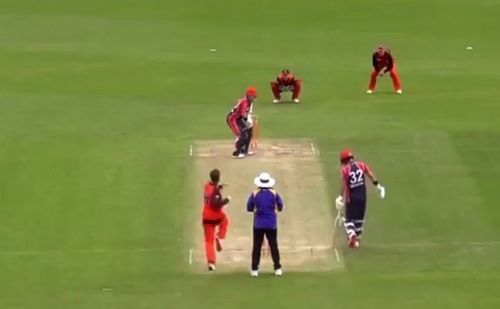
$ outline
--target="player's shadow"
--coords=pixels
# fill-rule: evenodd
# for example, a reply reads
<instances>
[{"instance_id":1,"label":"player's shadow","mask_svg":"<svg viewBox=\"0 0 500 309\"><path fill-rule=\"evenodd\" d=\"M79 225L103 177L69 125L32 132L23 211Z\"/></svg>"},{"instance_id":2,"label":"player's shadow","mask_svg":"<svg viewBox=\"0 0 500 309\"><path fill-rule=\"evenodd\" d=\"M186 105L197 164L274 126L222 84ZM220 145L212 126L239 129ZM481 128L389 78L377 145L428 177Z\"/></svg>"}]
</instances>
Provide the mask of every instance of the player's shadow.
<instances>
[{"instance_id":1,"label":"player's shadow","mask_svg":"<svg viewBox=\"0 0 500 309\"><path fill-rule=\"evenodd\" d=\"M281 102L277 103L272 103L272 104L277 106L282 105L298 105L302 104L302 101L298 103L293 101L294 100L282 100Z\"/></svg>"},{"instance_id":2,"label":"player's shadow","mask_svg":"<svg viewBox=\"0 0 500 309\"><path fill-rule=\"evenodd\" d=\"M401 95L396 93L397 92L386 90L382 90L384 91L377 91L373 93L369 94L366 95Z\"/></svg>"}]
</instances>

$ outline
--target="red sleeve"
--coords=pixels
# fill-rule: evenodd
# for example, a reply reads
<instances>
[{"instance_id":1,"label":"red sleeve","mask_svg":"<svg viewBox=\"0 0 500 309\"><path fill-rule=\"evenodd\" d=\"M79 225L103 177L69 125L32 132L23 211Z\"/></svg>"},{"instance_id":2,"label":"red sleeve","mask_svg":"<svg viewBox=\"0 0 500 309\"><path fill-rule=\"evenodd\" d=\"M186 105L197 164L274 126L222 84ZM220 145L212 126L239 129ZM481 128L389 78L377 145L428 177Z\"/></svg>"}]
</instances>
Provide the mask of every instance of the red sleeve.
<instances>
[{"instance_id":1,"label":"red sleeve","mask_svg":"<svg viewBox=\"0 0 500 309\"><path fill-rule=\"evenodd\" d=\"M386 71L387 72L391 70L392 70L392 69L394 65L394 60L391 54L390 53L386 53L388 54L388 63Z\"/></svg>"},{"instance_id":2,"label":"red sleeve","mask_svg":"<svg viewBox=\"0 0 500 309\"><path fill-rule=\"evenodd\" d=\"M344 183L348 183L347 182L346 180L348 179L349 167L348 165L347 165L342 168L342 180Z\"/></svg>"},{"instance_id":3,"label":"red sleeve","mask_svg":"<svg viewBox=\"0 0 500 309\"><path fill-rule=\"evenodd\" d=\"M226 198L223 198L219 188L215 190L214 199L214 206L218 208L220 208L226 205L230 201Z\"/></svg>"},{"instance_id":4,"label":"red sleeve","mask_svg":"<svg viewBox=\"0 0 500 309\"><path fill-rule=\"evenodd\" d=\"M249 107L249 102L248 100L244 100L244 102L243 100L239 107L239 115L241 116L245 113L249 111L250 105Z\"/></svg>"},{"instance_id":5,"label":"red sleeve","mask_svg":"<svg viewBox=\"0 0 500 309\"><path fill-rule=\"evenodd\" d=\"M238 102L237 107L234 113L234 117L238 118L242 116L245 111L247 110L248 102L246 99L242 99Z\"/></svg>"},{"instance_id":6,"label":"red sleeve","mask_svg":"<svg viewBox=\"0 0 500 309\"><path fill-rule=\"evenodd\" d=\"M362 169L364 173L371 173L371 168L367 164L363 162L359 162L359 165L361 169Z\"/></svg>"}]
</instances>

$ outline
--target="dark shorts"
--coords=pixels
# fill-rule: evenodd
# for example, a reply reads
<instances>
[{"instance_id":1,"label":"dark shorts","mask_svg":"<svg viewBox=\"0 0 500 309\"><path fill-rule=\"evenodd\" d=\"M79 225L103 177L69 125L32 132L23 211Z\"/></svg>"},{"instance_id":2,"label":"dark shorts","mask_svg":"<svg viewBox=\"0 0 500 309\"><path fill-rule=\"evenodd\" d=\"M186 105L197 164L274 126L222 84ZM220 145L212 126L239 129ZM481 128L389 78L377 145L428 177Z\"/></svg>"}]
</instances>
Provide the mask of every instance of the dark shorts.
<instances>
[{"instance_id":1,"label":"dark shorts","mask_svg":"<svg viewBox=\"0 0 500 309\"><path fill-rule=\"evenodd\" d=\"M365 213L366 209L366 200L364 199L358 199L356 200L351 200L347 203L346 208L346 213L345 211L347 221L360 220L364 220Z\"/></svg>"}]
</instances>

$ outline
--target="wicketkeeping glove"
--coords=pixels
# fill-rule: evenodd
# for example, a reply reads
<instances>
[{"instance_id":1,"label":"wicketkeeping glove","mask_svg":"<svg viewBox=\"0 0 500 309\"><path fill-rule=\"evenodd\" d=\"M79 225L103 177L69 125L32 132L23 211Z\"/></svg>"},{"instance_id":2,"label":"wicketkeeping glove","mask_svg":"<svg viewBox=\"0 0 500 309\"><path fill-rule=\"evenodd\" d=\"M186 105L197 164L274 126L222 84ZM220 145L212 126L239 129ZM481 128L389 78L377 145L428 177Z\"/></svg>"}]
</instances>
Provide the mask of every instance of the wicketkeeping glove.
<instances>
[{"instance_id":1,"label":"wicketkeeping glove","mask_svg":"<svg viewBox=\"0 0 500 309\"><path fill-rule=\"evenodd\" d=\"M342 196L338 196L335 201L335 203L337 210L342 210L345 206L345 204Z\"/></svg>"},{"instance_id":2,"label":"wicketkeeping glove","mask_svg":"<svg viewBox=\"0 0 500 309\"><path fill-rule=\"evenodd\" d=\"M385 188L379 184L377 184L377 190L381 199L384 199L386 192Z\"/></svg>"}]
</instances>

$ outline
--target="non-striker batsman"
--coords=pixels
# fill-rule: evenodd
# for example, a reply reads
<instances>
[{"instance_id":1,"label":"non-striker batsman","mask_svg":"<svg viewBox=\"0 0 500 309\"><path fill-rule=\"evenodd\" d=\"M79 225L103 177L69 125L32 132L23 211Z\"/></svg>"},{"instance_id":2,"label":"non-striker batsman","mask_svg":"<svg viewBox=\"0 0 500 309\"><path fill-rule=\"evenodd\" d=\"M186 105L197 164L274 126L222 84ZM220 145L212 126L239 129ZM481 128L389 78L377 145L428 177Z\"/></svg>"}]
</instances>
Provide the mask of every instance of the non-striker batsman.
<instances>
[{"instance_id":1,"label":"non-striker batsman","mask_svg":"<svg viewBox=\"0 0 500 309\"><path fill-rule=\"evenodd\" d=\"M366 207L367 198L366 193L366 176L368 176L377 189L381 198L385 198L385 188L379 182L368 165L363 162L354 160L354 156L350 150L344 150L340 156L340 162L342 167L340 193L336 200L337 209L344 210L344 227L348 237L349 247L354 248L359 247L359 242L363 229Z\"/></svg>"}]
</instances>

